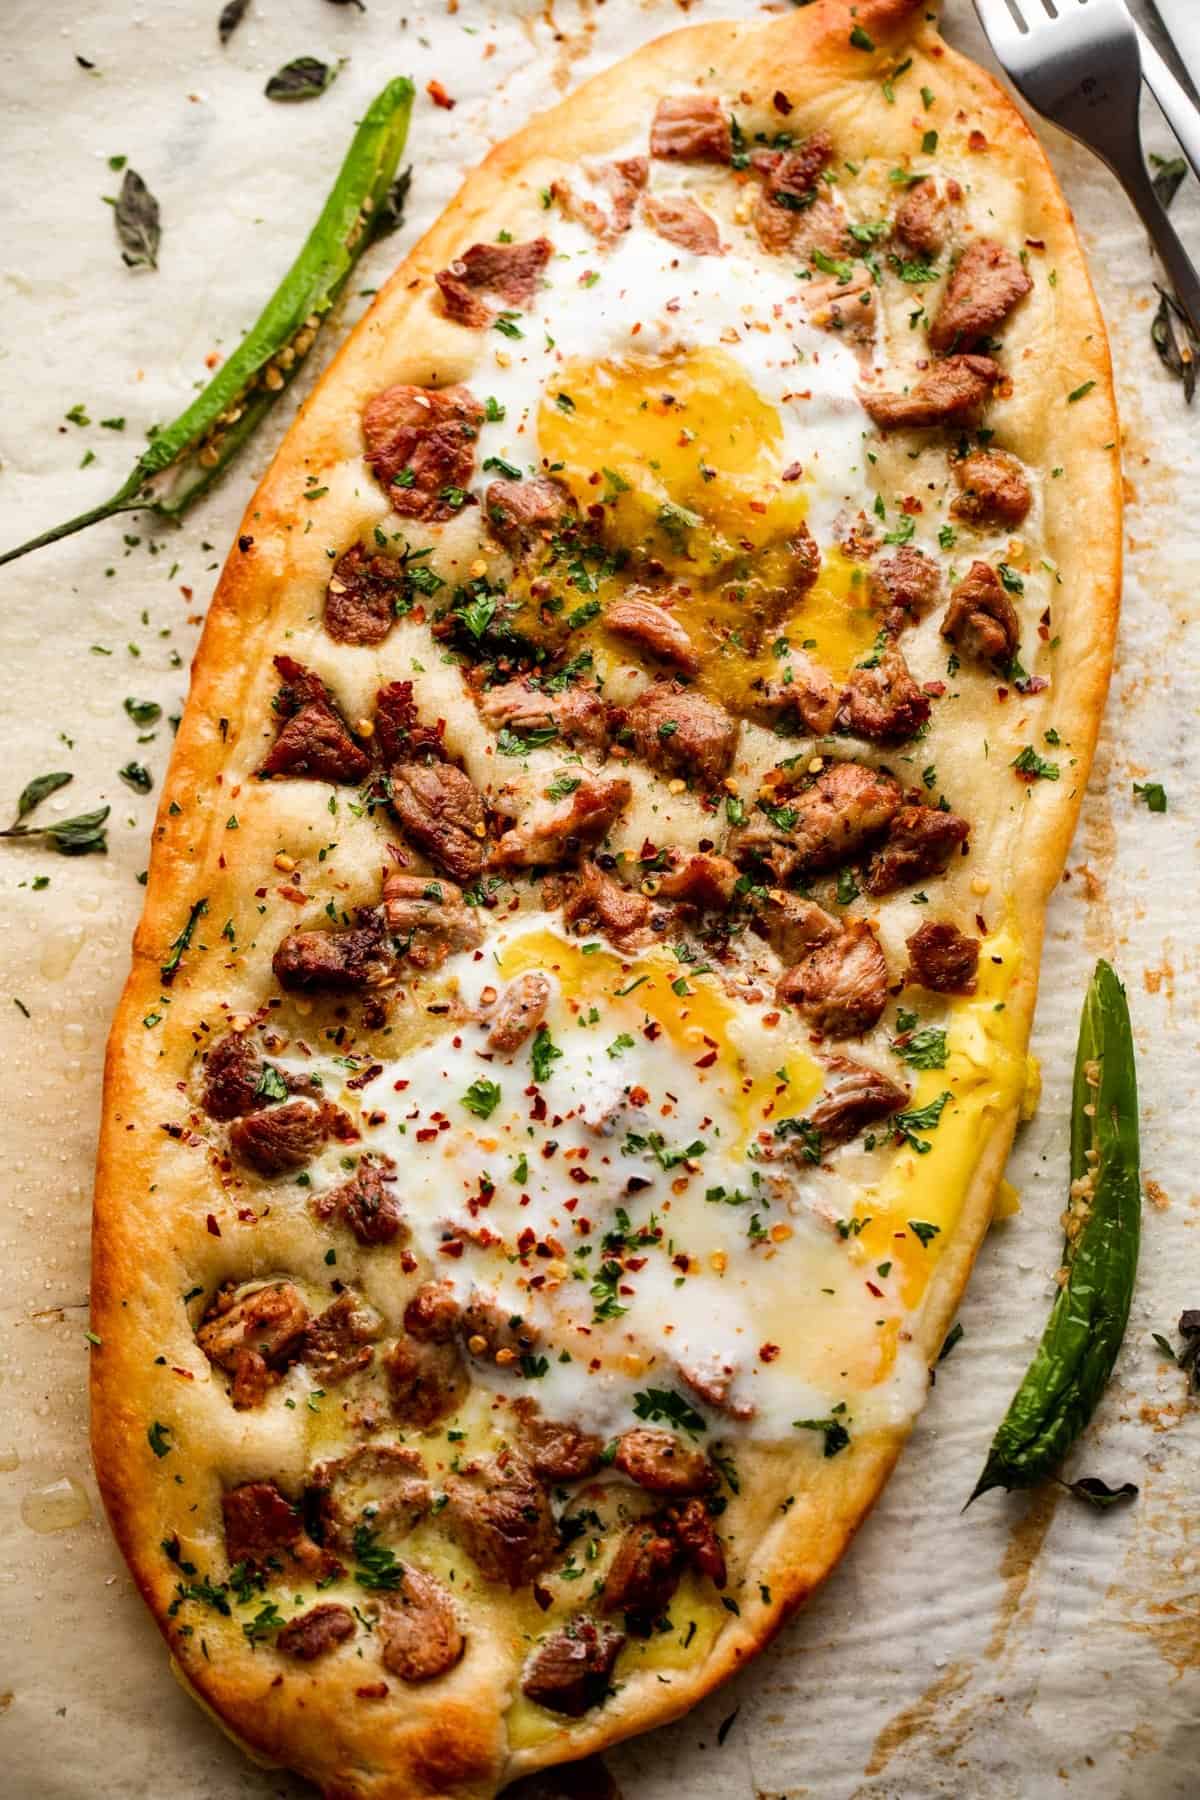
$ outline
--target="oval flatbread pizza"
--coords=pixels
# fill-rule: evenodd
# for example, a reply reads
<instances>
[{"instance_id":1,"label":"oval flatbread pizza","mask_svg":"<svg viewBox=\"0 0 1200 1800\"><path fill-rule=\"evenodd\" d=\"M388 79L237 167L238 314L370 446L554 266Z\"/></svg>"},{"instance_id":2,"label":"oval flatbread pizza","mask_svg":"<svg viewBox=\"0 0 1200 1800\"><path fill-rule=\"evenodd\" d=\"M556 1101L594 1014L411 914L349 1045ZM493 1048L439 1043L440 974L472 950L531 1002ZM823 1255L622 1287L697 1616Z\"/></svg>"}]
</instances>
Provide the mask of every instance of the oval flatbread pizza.
<instances>
[{"instance_id":1,"label":"oval flatbread pizza","mask_svg":"<svg viewBox=\"0 0 1200 1800\"><path fill-rule=\"evenodd\" d=\"M1046 897L1060 874L1106 694L1119 597L1120 501L1116 418L1105 336L1069 213L1035 139L995 83L942 44L922 2L823 0L763 23L692 27L650 45L496 148L387 285L298 419L248 510L213 601L160 811L133 970L111 1037L96 1208L94 1410L95 1461L116 1534L187 1684L245 1746L344 1798L465 1800L678 1715L757 1650L836 1563L897 1459L986 1227L1023 1097Z\"/></svg>"}]
</instances>

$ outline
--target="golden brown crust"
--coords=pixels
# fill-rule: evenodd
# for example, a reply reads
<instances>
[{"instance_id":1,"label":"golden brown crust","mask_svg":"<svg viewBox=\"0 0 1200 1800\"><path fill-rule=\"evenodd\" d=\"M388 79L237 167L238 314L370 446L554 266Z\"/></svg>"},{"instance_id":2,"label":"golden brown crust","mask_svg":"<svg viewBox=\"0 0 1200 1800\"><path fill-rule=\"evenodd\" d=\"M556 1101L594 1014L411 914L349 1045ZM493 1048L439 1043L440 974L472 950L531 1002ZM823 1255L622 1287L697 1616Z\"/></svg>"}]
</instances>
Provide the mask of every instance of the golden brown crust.
<instances>
[{"instance_id":1,"label":"golden brown crust","mask_svg":"<svg viewBox=\"0 0 1200 1800\"><path fill-rule=\"evenodd\" d=\"M1120 589L1120 488L1116 415L1105 335L1068 211L1037 141L995 82L942 44L918 0L858 0L853 16L878 46L872 55L849 45L846 0L825 0L774 22L694 26L655 43L495 149L388 284L305 407L248 510L210 610L156 827L145 912L134 939L133 968L109 1041L96 1195L93 1325L103 1344L93 1360L93 1445L97 1474L115 1534L187 1684L254 1755L299 1769L337 1800L483 1800L507 1779L546 1763L578 1757L683 1712L764 1644L833 1567L881 1488L901 1448L901 1431L879 1432L832 1462L786 1514L745 1516L742 1531L757 1541L742 1583L746 1596L740 1616L724 1616L706 1659L663 1680L648 1668L628 1680L607 1707L515 1751L505 1741L505 1647L471 1657L432 1690L360 1699L373 1674L348 1656L287 1668L268 1650L206 1658L199 1629L185 1636L168 1611L180 1577L159 1546L178 1525L177 1473L199 1521L189 1541L194 1559L218 1566L218 1475L155 1456L147 1445L147 1418L168 1415L182 1442L207 1370L178 1348L179 1295L225 1274L224 1241L203 1224L212 1202L203 1156L163 1131L181 1058L207 1009L253 1010L261 998L263 965L296 909L271 888L253 953L188 957L167 989L158 972L192 905L205 898L207 941L246 906L237 861L225 866L228 770L250 771L262 756L258 733L281 626L305 628L326 569L323 533L294 534L305 479L359 456L359 415L366 398L391 382L466 380L471 366L462 334L430 310L431 276L475 237L538 229L538 190L583 158L618 153L664 90L720 79L723 90L787 96L797 131L829 123L837 136L897 158L913 149L908 108L884 103L879 78L901 55L915 59L906 83L939 90L938 125L983 133L978 180L1005 198L1009 225L1039 245L1037 307L1012 339L1013 388L990 419L1034 470L1067 469L1046 485L1044 544L1062 573L1053 622L1070 651L1058 660L1053 719L1074 758L1055 788L1043 782L1024 810L1009 904L1024 956L1008 1005L1015 1042L1024 1045L1034 1006L1044 904L1061 871L1091 759L1109 677ZM921 1353L931 1361L948 1327L985 1230L1016 1120L1016 1100L997 1113L921 1317ZM245 783L238 862L252 845L288 847L313 827L306 800ZM346 827L345 905L367 902L379 877L374 843ZM373 513L372 497L348 480L335 489L322 520L348 540ZM353 651L346 665L354 691L365 695L375 676L374 652ZM223 1454L246 1481L263 1473L232 1439ZM163 1232L163 1211L200 1222ZM154 1366L161 1345L183 1374ZM1064 398L1092 381L1085 405ZM166 1023L148 1030L142 1020L158 1010Z\"/></svg>"}]
</instances>

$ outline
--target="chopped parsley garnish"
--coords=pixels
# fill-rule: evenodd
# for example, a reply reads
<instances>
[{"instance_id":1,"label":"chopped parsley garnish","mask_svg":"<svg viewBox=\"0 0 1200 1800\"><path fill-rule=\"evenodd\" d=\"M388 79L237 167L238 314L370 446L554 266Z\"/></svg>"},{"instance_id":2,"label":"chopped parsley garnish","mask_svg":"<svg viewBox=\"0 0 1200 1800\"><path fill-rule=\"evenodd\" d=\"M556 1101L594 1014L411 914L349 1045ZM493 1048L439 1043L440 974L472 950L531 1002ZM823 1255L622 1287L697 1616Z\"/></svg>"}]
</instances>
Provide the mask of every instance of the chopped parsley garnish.
<instances>
[{"instance_id":1,"label":"chopped parsley garnish","mask_svg":"<svg viewBox=\"0 0 1200 1800\"><path fill-rule=\"evenodd\" d=\"M622 1032L607 1046L606 1053L610 1059L617 1059L628 1049L634 1047L635 1039L631 1034Z\"/></svg>"},{"instance_id":2,"label":"chopped parsley garnish","mask_svg":"<svg viewBox=\"0 0 1200 1800\"><path fill-rule=\"evenodd\" d=\"M378 1543L376 1535L364 1525L359 1525L354 1532L353 1545L356 1564L354 1579L359 1585L372 1591L394 1591L402 1585L404 1566L390 1549Z\"/></svg>"},{"instance_id":3,"label":"chopped parsley garnish","mask_svg":"<svg viewBox=\"0 0 1200 1800\"><path fill-rule=\"evenodd\" d=\"M817 1165L821 1159L821 1138L819 1130L810 1120L796 1117L787 1117L777 1121L774 1128L775 1139L795 1138L799 1140L799 1147L804 1160Z\"/></svg>"},{"instance_id":4,"label":"chopped parsley garnish","mask_svg":"<svg viewBox=\"0 0 1200 1800\"><path fill-rule=\"evenodd\" d=\"M914 1069L940 1069L946 1067L947 1053L947 1035L944 1029L932 1027L917 1029L919 1015L900 1009L897 1021L898 1036L892 1040L892 1049L899 1059Z\"/></svg>"},{"instance_id":5,"label":"chopped parsley garnish","mask_svg":"<svg viewBox=\"0 0 1200 1800\"><path fill-rule=\"evenodd\" d=\"M830 1417L822 1419L808 1419L793 1421L793 1428L816 1431L823 1433L823 1456L830 1459L846 1448L851 1442L849 1431L838 1415L845 1413L845 1402L833 1408Z\"/></svg>"},{"instance_id":6,"label":"chopped parsley garnish","mask_svg":"<svg viewBox=\"0 0 1200 1800\"><path fill-rule=\"evenodd\" d=\"M671 1390L652 1388L634 1393L634 1412L638 1418L654 1423L664 1421L693 1435L707 1430L707 1423L701 1414L680 1395Z\"/></svg>"},{"instance_id":7,"label":"chopped parsley garnish","mask_svg":"<svg viewBox=\"0 0 1200 1800\"><path fill-rule=\"evenodd\" d=\"M507 726L503 727L498 736L497 747L500 754L510 757L524 757L534 750L546 746L558 737L557 726L550 724L545 726L531 728L523 733L517 733Z\"/></svg>"},{"instance_id":8,"label":"chopped parsley garnish","mask_svg":"<svg viewBox=\"0 0 1200 1800\"><path fill-rule=\"evenodd\" d=\"M562 1057L563 1053L553 1042L546 1026L541 1024L537 1030L531 1048L531 1063L535 1081L542 1082L547 1079L554 1063Z\"/></svg>"},{"instance_id":9,"label":"chopped parsley garnish","mask_svg":"<svg viewBox=\"0 0 1200 1800\"><path fill-rule=\"evenodd\" d=\"M488 1119L501 1100L501 1089L499 1084L482 1077L473 1082L461 1099L461 1103L471 1112L482 1119Z\"/></svg>"},{"instance_id":10,"label":"chopped parsley garnish","mask_svg":"<svg viewBox=\"0 0 1200 1800\"><path fill-rule=\"evenodd\" d=\"M891 1128L903 1138L907 1144L919 1154L927 1154L931 1148L929 1142L919 1137L917 1133L934 1129L938 1126L945 1106L951 1097L950 1091L945 1091L924 1107L897 1112L891 1119Z\"/></svg>"},{"instance_id":11,"label":"chopped parsley garnish","mask_svg":"<svg viewBox=\"0 0 1200 1800\"><path fill-rule=\"evenodd\" d=\"M149 1429L147 1435L149 1444L156 1457L160 1459L169 1454L173 1447L169 1440L171 1436L171 1429L156 1420Z\"/></svg>"},{"instance_id":12,"label":"chopped parsley garnish","mask_svg":"<svg viewBox=\"0 0 1200 1800\"><path fill-rule=\"evenodd\" d=\"M1056 781L1060 778L1060 769L1058 764L1042 758L1031 745L1026 745L1013 760L1010 766L1021 774L1029 776L1034 779L1044 779Z\"/></svg>"},{"instance_id":13,"label":"chopped parsley garnish","mask_svg":"<svg viewBox=\"0 0 1200 1800\"><path fill-rule=\"evenodd\" d=\"M1133 787L1134 796L1141 799L1151 813L1166 813L1168 805L1167 796L1163 785L1155 782L1142 784L1134 782Z\"/></svg>"},{"instance_id":14,"label":"chopped parsley garnish","mask_svg":"<svg viewBox=\"0 0 1200 1800\"><path fill-rule=\"evenodd\" d=\"M927 1247L934 1237L940 1234L941 1227L928 1222L909 1220L908 1227L917 1237L923 1247Z\"/></svg>"}]
</instances>

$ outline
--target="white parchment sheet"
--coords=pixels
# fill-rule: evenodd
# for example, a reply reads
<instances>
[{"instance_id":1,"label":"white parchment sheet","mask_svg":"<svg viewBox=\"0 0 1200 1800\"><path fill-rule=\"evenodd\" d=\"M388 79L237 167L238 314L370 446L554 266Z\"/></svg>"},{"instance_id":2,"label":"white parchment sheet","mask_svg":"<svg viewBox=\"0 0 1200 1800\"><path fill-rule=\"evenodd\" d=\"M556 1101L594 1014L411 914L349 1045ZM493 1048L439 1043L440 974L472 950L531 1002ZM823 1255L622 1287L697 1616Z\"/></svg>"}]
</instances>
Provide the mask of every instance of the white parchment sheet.
<instances>
[{"instance_id":1,"label":"white parchment sheet","mask_svg":"<svg viewBox=\"0 0 1200 1800\"><path fill-rule=\"evenodd\" d=\"M1124 427L1128 570L1117 666L1095 773L1064 882L1052 906L1035 1037L1046 1093L1009 1166L1023 1210L991 1232L961 1315L964 1329L891 1486L836 1576L756 1666L678 1726L616 1750L585 1784L542 1789L640 1800L955 1796L955 1800L1194 1800L1200 1793L1200 1410L1150 1339L1200 1302L1197 947L1200 806L1191 784L1200 683L1200 405L1189 413L1149 345L1153 276L1142 230L1109 176L1053 134L1051 152L1080 222L1114 343ZM367 13L321 0L258 0L225 51L216 42L217 0L4 0L0 38L0 546L98 502L122 480L151 422L170 419L251 321L304 237L366 101L394 73L416 78L412 199L404 230L370 254L351 290L378 285L488 145L581 79L657 33L694 20L756 12L749 0L453 0L433 6L367 0ZM86 1452L88 1217L104 1038L126 967L155 800L129 791L116 771L136 756L161 785L201 618L242 508L294 406L294 396L224 484L177 530L120 518L0 572L0 812L34 774L68 768L75 782L45 804L51 817L112 803L109 855L76 860L0 843L0 1792L43 1800L260 1800L309 1792L290 1777L254 1769L180 1691L102 1520ZM1096 1515L1054 1488L959 1510L1046 1315L1059 1250L1070 1060L1084 982L1096 954L1111 955L1128 984L1140 1056L1147 1200L1141 1273L1128 1337L1108 1396L1071 1469L1141 1486L1134 1506ZM156 274L122 267L108 206L125 155L161 200L165 235ZM332 89L309 105L275 106L261 96L266 76L295 55L347 59ZM125 696L159 700L165 719L147 744L122 709ZM982 46L967 0L949 0L948 35L974 51ZM1200 204L1190 179L1175 204L1179 220L1200 250ZM1131 784L1162 781L1170 810L1149 815ZM432 77L457 101L448 112L425 96ZM1148 115L1150 147L1169 148L1161 123Z\"/></svg>"}]
</instances>

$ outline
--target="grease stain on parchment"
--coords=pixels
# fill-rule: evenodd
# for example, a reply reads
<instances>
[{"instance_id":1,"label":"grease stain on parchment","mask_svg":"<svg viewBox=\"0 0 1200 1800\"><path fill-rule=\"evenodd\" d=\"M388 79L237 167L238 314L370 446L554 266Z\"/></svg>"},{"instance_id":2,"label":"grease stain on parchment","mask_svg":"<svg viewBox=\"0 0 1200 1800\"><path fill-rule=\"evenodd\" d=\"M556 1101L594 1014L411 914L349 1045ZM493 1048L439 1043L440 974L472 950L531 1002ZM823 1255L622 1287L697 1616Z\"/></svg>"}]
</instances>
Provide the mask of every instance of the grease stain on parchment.
<instances>
[{"instance_id":1,"label":"grease stain on parchment","mask_svg":"<svg viewBox=\"0 0 1200 1800\"><path fill-rule=\"evenodd\" d=\"M578 1761L553 1767L522 1778L503 1790L502 1800L622 1800L622 1795L609 1769L600 1756L590 1756Z\"/></svg>"},{"instance_id":2,"label":"grease stain on parchment","mask_svg":"<svg viewBox=\"0 0 1200 1800\"><path fill-rule=\"evenodd\" d=\"M993 1662L1003 1653L1010 1629L1019 1615L1032 1610L1034 1596L1027 1593L1033 1571L1058 1508L1061 1490L1048 1485L1034 1493L1023 1516L1014 1524L1002 1559L1000 1571L1004 1585L991 1635L985 1654Z\"/></svg>"},{"instance_id":3,"label":"grease stain on parchment","mask_svg":"<svg viewBox=\"0 0 1200 1800\"><path fill-rule=\"evenodd\" d=\"M1200 1671L1200 1517L1182 1505L1159 1509L1146 1506L1141 1516L1139 1533L1132 1542L1119 1578L1107 1590L1106 1603L1126 1631L1149 1642L1164 1661L1174 1668L1176 1681L1189 1671Z\"/></svg>"},{"instance_id":4,"label":"grease stain on parchment","mask_svg":"<svg viewBox=\"0 0 1200 1800\"><path fill-rule=\"evenodd\" d=\"M893 1716L877 1735L863 1774L869 1777L880 1773L896 1753L916 1735L925 1733L937 1721L937 1716L951 1698L965 1688L971 1676L971 1666L960 1661L949 1665L914 1702Z\"/></svg>"}]
</instances>

